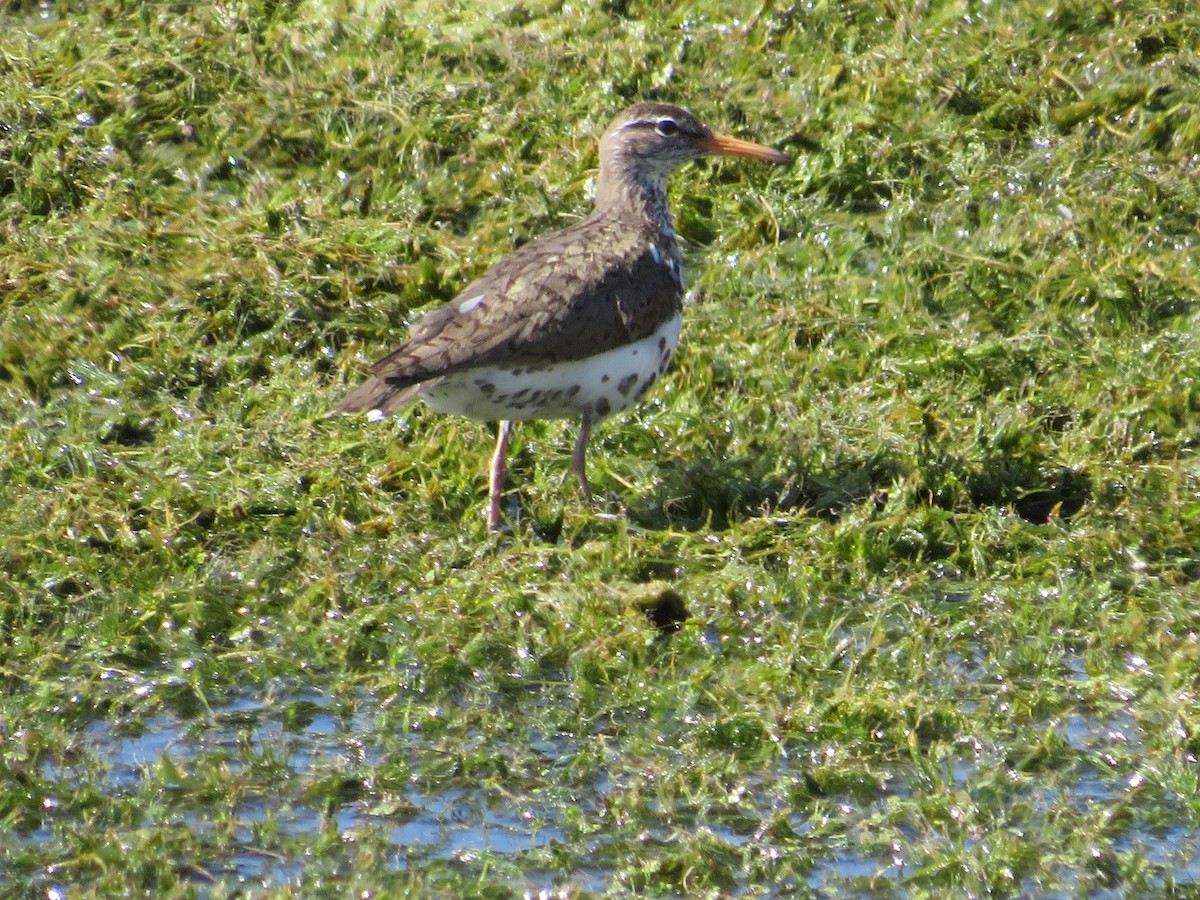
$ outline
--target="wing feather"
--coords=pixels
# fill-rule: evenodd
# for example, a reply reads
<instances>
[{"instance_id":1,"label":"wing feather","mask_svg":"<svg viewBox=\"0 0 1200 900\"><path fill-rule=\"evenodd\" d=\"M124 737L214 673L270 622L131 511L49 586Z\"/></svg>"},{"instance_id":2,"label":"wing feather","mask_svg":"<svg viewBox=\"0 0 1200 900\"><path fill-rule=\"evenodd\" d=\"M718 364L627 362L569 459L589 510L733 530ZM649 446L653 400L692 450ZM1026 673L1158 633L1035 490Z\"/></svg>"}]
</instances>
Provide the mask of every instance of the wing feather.
<instances>
[{"instance_id":1,"label":"wing feather","mask_svg":"<svg viewBox=\"0 0 1200 900\"><path fill-rule=\"evenodd\" d=\"M387 412L414 398L423 382L471 368L496 365L529 366L579 359L636 341L649 335L681 308L682 286L672 248L661 249L653 243L658 236L628 223L592 217L570 228L528 243L467 286L455 299L426 315L414 327L408 340L371 366L372 377L338 405L341 411L377 409Z\"/></svg>"}]
</instances>

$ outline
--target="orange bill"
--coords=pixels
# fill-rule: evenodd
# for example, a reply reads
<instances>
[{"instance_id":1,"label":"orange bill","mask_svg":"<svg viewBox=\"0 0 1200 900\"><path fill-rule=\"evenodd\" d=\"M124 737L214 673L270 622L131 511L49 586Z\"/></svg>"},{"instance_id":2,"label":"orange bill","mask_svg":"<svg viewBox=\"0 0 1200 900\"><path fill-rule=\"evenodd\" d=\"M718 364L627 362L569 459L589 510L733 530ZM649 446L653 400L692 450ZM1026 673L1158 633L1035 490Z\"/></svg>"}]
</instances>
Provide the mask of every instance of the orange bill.
<instances>
[{"instance_id":1,"label":"orange bill","mask_svg":"<svg viewBox=\"0 0 1200 900\"><path fill-rule=\"evenodd\" d=\"M723 135L716 134L708 138L703 144L704 149L709 153L750 158L783 165L789 164L792 160L788 155L767 146Z\"/></svg>"}]
</instances>

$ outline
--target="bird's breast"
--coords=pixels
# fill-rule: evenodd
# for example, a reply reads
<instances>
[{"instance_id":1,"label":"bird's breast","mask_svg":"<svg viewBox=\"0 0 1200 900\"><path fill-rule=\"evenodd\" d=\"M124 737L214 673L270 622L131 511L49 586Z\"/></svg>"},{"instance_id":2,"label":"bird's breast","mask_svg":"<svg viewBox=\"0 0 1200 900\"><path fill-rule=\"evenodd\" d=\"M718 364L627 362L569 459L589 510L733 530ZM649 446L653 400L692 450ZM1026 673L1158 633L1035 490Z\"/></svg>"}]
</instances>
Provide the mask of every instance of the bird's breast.
<instances>
[{"instance_id":1,"label":"bird's breast","mask_svg":"<svg viewBox=\"0 0 1200 900\"><path fill-rule=\"evenodd\" d=\"M681 292L684 288L683 260L681 252L672 232L671 239L661 243L654 241L649 242L648 247L649 252L654 262L666 270L677 287Z\"/></svg>"},{"instance_id":2,"label":"bird's breast","mask_svg":"<svg viewBox=\"0 0 1200 900\"><path fill-rule=\"evenodd\" d=\"M517 420L589 417L597 420L625 410L637 402L666 371L680 339L682 316L676 313L650 335L638 341L583 358L529 366L479 366L444 376L424 384L419 395L433 410L483 420Z\"/></svg>"}]
</instances>

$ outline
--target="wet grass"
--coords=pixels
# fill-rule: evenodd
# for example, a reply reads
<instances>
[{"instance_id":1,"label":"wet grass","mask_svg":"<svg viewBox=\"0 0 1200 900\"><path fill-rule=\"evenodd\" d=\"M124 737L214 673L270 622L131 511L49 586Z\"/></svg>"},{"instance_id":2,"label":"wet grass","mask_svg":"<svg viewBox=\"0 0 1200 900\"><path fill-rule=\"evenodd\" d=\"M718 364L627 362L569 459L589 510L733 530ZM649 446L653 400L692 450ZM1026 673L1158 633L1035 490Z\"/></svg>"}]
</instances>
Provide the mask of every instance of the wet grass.
<instances>
[{"instance_id":1,"label":"wet grass","mask_svg":"<svg viewBox=\"0 0 1200 900\"><path fill-rule=\"evenodd\" d=\"M728 4L582 4L100 3L6 5L0 47L0 895L683 896L1193 895L1200 884L1200 515L1199 14L1189 2ZM573 428L537 422L519 428L512 463L514 532L494 539L482 520L490 428L416 408L376 426L327 412L421 307L446 298L511 248L587 209L597 130L625 104L649 97L685 103L715 126L798 154L787 172L724 161L690 166L673 186L694 291L674 372L638 413L602 426L590 470L609 512L590 513L567 475Z\"/></svg>"}]
</instances>

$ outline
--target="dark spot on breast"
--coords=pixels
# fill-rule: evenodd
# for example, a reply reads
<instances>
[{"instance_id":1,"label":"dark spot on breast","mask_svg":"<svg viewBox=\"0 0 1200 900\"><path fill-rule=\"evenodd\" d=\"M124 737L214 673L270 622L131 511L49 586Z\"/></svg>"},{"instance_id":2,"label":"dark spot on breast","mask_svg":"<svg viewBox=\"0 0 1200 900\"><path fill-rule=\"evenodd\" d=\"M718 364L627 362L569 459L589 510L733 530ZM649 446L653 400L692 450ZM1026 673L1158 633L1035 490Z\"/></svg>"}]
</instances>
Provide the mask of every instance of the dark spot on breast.
<instances>
[{"instance_id":1,"label":"dark spot on breast","mask_svg":"<svg viewBox=\"0 0 1200 900\"><path fill-rule=\"evenodd\" d=\"M667 340L665 336L659 338L658 344L658 348L660 352L666 350Z\"/></svg>"},{"instance_id":2,"label":"dark spot on breast","mask_svg":"<svg viewBox=\"0 0 1200 900\"><path fill-rule=\"evenodd\" d=\"M475 384L484 395L491 396L495 391L495 386L493 383L480 379L476 379Z\"/></svg>"},{"instance_id":3,"label":"dark spot on breast","mask_svg":"<svg viewBox=\"0 0 1200 900\"><path fill-rule=\"evenodd\" d=\"M604 374L601 379L601 384L607 383L610 381L610 377L608 374Z\"/></svg>"},{"instance_id":4,"label":"dark spot on breast","mask_svg":"<svg viewBox=\"0 0 1200 900\"><path fill-rule=\"evenodd\" d=\"M618 382L617 389L622 396L627 396L636 381L638 377L636 373L632 373L622 378L620 382Z\"/></svg>"},{"instance_id":5,"label":"dark spot on breast","mask_svg":"<svg viewBox=\"0 0 1200 900\"><path fill-rule=\"evenodd\" d=\"M566 396L569 399L574 398L578 394L581 389L580 385L576 384L567 389ZM603 381L607 381L609 376L604 376Z\"/></svg>"},{"instance_id":6,"label":"dark spot on breast","mask_svg":"<svg viewBox=\"0 0 1200 900\"><path fill-rule=\"evenodd\" d=\"M607 398L601 398L596 401L595 408L598 415L602 417L608 415L611 410L611 405Z\"/></svg>"},{"instance_id":7,"label":"dark spot on breast","mask_svg":"<svg viewBox=\"0 0 1200 900\"><path fill-rule=\"evenodd\" d=\"M640 385L636 394L635 400L639 400L649 389L656 382L657 374L652 373L644 383Z\"/></svg>"}]
</instances>

